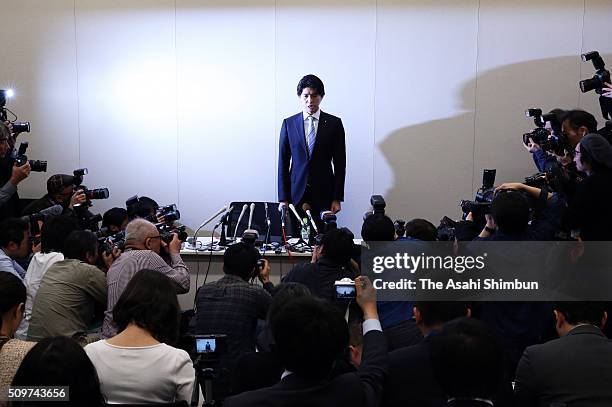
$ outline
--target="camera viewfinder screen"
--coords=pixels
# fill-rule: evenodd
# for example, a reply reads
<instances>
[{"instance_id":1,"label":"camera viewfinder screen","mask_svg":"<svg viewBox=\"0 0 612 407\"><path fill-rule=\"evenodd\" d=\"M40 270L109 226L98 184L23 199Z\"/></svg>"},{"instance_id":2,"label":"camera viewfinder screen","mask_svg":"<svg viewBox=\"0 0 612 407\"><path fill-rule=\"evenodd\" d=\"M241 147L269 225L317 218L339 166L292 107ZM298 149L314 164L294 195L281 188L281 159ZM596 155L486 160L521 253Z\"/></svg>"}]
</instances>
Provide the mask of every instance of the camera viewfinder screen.
<instances>
[{"instance_id":1,"label":"camera viewfinder screen","mask_svg":"<svg viewBox=\"0 0 612 407\"><path fill-rule=\"evenodd\" d=\"M337 285L336 288L336 297L339 298L355 298L355 286L353 285Z\"/></svg>"},{"instance_id":2,"label":"camera viewfinder screen","mask_svg":"<svg viewBox=\"0 0 612 407\"><path fill-rule=\"evenodd\" d=\"M196 347L197 353L214 353L216 348L216 340L213 338L198 338L196 341Z\"/></svg>"}]
</instances>

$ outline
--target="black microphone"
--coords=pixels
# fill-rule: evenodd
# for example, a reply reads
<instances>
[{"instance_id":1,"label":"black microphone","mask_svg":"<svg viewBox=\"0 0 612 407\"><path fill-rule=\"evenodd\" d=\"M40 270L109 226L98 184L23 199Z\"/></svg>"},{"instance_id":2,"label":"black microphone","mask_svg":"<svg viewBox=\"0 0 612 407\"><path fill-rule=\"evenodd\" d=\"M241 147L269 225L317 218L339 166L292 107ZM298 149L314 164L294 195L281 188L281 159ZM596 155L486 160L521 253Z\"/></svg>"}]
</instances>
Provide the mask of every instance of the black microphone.
<instances>
[{"instance_id":1,"label":"black microphone","mask_svg":"<svg viewBox=\"0 0 612 407\"><path fill-rule=\"evenodd\" d=\"M280 209L281 213L281 224L283 228L285 227L285 223L287 215L287 205L285 204L279 204Z\"/></svg>"}]
</instances>

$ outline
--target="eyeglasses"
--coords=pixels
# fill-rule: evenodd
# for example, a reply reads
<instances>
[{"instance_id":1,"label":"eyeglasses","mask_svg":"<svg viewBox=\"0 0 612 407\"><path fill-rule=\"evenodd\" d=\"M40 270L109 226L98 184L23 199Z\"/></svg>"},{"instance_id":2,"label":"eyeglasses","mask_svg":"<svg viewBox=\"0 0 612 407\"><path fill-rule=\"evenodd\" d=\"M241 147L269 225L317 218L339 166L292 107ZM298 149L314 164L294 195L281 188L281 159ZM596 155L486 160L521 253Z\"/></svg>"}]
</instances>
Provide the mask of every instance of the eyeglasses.
<instances>
[{"instance_id":1,"label":"eyeglasses","mask_svg":"<svg viewBox=\"0 0 612 407\"><path fill-rule=\"evenodd\" d=\"M158 236L148 237L146 238L150 239L157 239L157 238L161 239L161 235L156 235Z\"/></svg>"}]
</instances>

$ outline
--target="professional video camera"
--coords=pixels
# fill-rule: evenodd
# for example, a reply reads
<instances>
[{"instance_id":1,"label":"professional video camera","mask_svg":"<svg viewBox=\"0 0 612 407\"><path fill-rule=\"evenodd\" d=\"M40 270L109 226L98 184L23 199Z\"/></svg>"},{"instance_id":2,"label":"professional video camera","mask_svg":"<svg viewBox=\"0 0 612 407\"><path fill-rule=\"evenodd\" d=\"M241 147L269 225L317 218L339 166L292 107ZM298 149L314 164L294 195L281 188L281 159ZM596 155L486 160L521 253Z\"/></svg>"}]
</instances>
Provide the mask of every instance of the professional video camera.
<instances>
[{"instance_id":1,"label":"professional video camera","mask_svg":"<svg viewBox=\"0 0 612 407\"><path fill-rule=\"evenodd\" d=\"M200 386L202 387L204 400L201 406L213 406L217 405L214 398L213 391L213 381L219 377L220 371L221 358L227 352L226 347L227 335L221 334L209 334L205 335L194 335L194 346L191 354L194 361L194 367L196 374L196 378L192 396L191 405L199 405L199 398Z\"/></svg>"},{"instance_id":2,"label":"professional video camera","mask_svg":"<svg viewBox=\"0 0 612 407\"><path fill-rule=\"evenodd\" d=\"M5 122L9 121L12 125L12 132L15 134L26 132L30 132L30 122L17 122L17 116L13 112L6 108L6 104L7 100L13 96L14 92L10 89L6 90L0 90L0 121ZM8 120L8 114L9 112L13 115L13 120Z\"/></svg>"},{"instance_id":3,"label":"professional video camera","mask_svg":"<svg viewBox=\"0 0 612 407\"><path fill-rule=\"evenodd\" d=\"M530 108L525 111L525 117L533 117L536 128L531 132L523 134L523 141L525 145L529 145L529 139L540 146L545 151L553 152L558 155L563 155L567 145L566 140L561 131L561 124L557 115L554 111L547 114L542 114L542 110L537 108ZM544 128L547 122L551 122L552 134L548 129Z\"/></svg>"},{"instance_id":4,"label":"professional video camera","mask_svg":"<svg viewBox=\"0 0 612 407\"><path fill-rule=\"evenodd\" d=\"M343 278L334 282L335 292L335 298L339 300L346 299L355 299L356 295L355 281L347 277L348 278Z\"/></svg>"},{"instance_id":5,"label":"professional video camera","mask_svg":"<svg viewBox=\"0 0 612 407\"><path fill-rule=\"evenodd\" d=\"M32 171L37 172L46 172L47 168L47 161L35 160L28 160L28 158L25 154L29 145L29 142L22 142L19 148L14 157L15 165L19 167L29 162Z\"/></svg>"},{"instance_id":6,"label":"professional video camera","mask_svg":"<svg viewBox=\"0 0 612 407\"><path fill-rule=\"evenodd\" d=\"M581 55L581 57L584 62L591 61L596 71L593 77L579 82L580 89L584 93L594 90L599 96L600 105L603 117L608 120L612 119L612 99L602 96L604 87L606 83L612 83L610 71L605 69L605 63L603 59L597 51L592 51Z\"/></svg>"},{"instance_id":7,"label":"professional video camera","mask_svg":"<svg viewBox=\"0 0 612 407\"><path fill-rule=\"evenodd\" d=\"M172 222L180 219L180 212L177 208L176 204L172 204L164 206L158 207L156 211L156 217L158 218L163 217L165 222Z\"/></svg>"},{"instance_id":8,"label":"professional video camera","mask_svg":"<svg viewBox=\"0 0 612 407\"><path fill-rule=\"evenodd\" d=\"M496 174L496 169L483 169L483 178L482 187L478 189L475 195L475 199L473 201L467 200L461 200L459 204L464 214L471 212L476 216L481 216L487 213L490 213L491 206L495 193L495 188L494 186Z\"/></svg>"},{"instance_id":9,"label":"professional video camera","mask_svg":"<svg viewBox=\"0 0 612 407\"><path fill-rule=\"evenodd\" d=\"M564 183L563 176L559 167L555 165L551 170L544 172L540 172L524 178L524 184L541 189L545 188L553 192L563 192L564 188Z\"/></svg>"}]
</instances>

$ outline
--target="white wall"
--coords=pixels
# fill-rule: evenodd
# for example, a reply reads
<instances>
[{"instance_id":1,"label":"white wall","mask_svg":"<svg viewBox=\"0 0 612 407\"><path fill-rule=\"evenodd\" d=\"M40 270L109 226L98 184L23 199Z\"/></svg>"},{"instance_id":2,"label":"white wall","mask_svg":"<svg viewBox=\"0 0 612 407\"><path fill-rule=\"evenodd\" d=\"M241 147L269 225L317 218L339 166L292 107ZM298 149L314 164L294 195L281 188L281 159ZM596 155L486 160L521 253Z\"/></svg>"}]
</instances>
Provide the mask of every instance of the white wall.
<instances>
[{"instance_id":1,"label":"white wall","mask_svg":"<svg viewBox=\"0 0 612 407\"><path fill-rule=\"evenodd\" d=\"M424 217L435 223L445 214L458 216L457 200L470 197L479 185L482 168L498 168L498 181L519 180L535 171L519 137L533 125L522 116L526 107L584 107L602 118L594 95L580 95L576 81L593 75L592 65L580 62L579 53L597 49L612 66L612 3L608 0L444 0L318 0L303 2L288 0L228 1L178 0L2 0L0 34L3 41L0 87L14 87L18 96L8 106L24 120L32 121L32 133L20 137L31 142L30 158L49 160L48 174L34 174L19 187L22 197L41 197L47 176L88 166L87 184L92 187L109 186L112 199L96 202L95 210L102 212L135 194L152 196L160 203L178 203L186 224L194 225L231 200L275 200L278 134L282 119L301 109L294 89L303 74L317 73L327 85L322 110L342 117L347 134L347 167L346 200L339 220L357 232L372 193L384 194L392 218Z\"/></svg>"}]
</instances>

